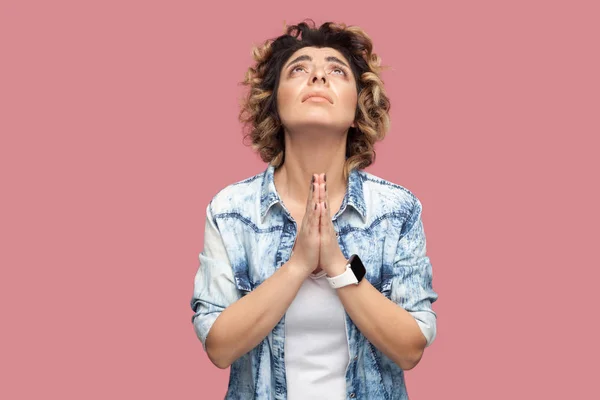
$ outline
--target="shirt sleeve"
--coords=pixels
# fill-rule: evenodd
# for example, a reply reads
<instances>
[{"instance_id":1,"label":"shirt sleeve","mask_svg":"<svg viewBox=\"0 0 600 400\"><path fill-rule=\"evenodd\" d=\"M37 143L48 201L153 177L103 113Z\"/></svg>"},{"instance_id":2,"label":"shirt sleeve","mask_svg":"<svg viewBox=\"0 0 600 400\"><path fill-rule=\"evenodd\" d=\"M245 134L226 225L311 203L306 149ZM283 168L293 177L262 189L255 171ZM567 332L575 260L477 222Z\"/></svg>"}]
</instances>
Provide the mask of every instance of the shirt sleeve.
<instances>
[{"instance_id":1,"label":"shirt sleeve","mask_svg":"<svg viewBox=\"0 0 600 400\"><path fill-rule=\"evenodd\" d=\"M235 284L233 272L222 237L213 217L210 203L206 210L206 215L203 251L199 255L199 267L195 276L193 294L190 304L193 311L192 322L196 333L206 352L206 339L211 328L217 318L226 307L238 300L241 296Z\"/></svg>"},{"instance_id":2,"label":"shirt sleeve","mask_svg":"<svg viewBox=\"0 0 600 400\"><path fill-rule=\"evenodd\" d=\"M415 319L427 341L426 347L430 347L436 336L436 326L437 316L430 305L438 299L438 295L432 287L432 266L429 258L426 254L426 240L421 216L422 208L420 201L416 199L415 207L402 229L394 262L394 274L391 284L391 300L398 304L411 314Z\"/></svg>"}]
</instances>

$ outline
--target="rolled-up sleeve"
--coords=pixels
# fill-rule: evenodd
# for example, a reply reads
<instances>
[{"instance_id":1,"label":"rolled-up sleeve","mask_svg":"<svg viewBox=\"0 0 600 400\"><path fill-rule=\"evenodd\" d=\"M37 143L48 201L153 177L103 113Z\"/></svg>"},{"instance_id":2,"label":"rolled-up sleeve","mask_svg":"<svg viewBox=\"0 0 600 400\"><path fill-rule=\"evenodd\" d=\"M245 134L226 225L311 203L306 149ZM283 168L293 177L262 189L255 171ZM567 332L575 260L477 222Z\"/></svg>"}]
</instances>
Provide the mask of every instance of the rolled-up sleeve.
<instances>
[{"instance_id":1,"label":"rolled-up sleeve","mask_svg":"<svg viewBox=\"0 0 600 400\"><path fill-rule=\"evenodd\" d=\"M196 333L206 352L206 339L211 328L217 318L225 308L239 299L241 294L235 285L233 271L225 247L223 240L215 221L209 204L206 210L206 218L203 250L199 255L199 267L195 276L193 294L190 304L193 311L192 322Z\"/></svg>"},{"instance_id":2,"label":"rolled-up sleeve","mask_svg":"<svg viewBox=\"0 0 600 400\"><path fill-rule=\"evenodd\" d=\"M432 304L439 298L432 286L432 266L429 258L426 254L426 240L421 216L422 212L422 206L419 200L415 199L415 205L410 216L402 228L394 263L394 275L392 279L390 299L408 311L415 319L427 341L426 347L430 346L436 337L437 325L437 315L432 309Z\"/></svg>"}]
</instances>

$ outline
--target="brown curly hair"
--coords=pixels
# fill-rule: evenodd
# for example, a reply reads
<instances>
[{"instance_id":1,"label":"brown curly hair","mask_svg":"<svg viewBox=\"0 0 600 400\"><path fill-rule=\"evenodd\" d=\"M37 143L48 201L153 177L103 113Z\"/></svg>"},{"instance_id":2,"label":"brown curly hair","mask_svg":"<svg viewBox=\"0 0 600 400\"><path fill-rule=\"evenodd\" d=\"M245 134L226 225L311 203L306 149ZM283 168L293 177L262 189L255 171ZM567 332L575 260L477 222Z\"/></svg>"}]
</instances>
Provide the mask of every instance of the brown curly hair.
<instances>
[{"instance_id":1,"label":"brown curly hair","mask_svg":"<svg viewBox=\"0 0 600 400\"><path fill-rule=\"evenodd\" d=\"M355 168L362 169L372 164L375 160L374 144L384 138L390 126L389 114L390 102L386 95L380 73L383 68L378 55L372 52L372 40L360 27L330 22L323 23L317 30L313 21L309 19L301 23L284 27L284 34L274 39L268 39L261 45L254 47L252 53L256 63L248 69L241 84L250 88L241 100L239 118L245 128L244 139L250 138L252 148L259 153L262 160L272 165L276 168L283 164L285 154L283 129L277 109L277 92L281 70L286 61L299 49L307 46L322 47L331 47L341 52L348 60L356 80L358 97L355 119L356 128L350 127L348 132L344 170L344 180L348 177L350 171Z\"/></svg>"}]
</instances>

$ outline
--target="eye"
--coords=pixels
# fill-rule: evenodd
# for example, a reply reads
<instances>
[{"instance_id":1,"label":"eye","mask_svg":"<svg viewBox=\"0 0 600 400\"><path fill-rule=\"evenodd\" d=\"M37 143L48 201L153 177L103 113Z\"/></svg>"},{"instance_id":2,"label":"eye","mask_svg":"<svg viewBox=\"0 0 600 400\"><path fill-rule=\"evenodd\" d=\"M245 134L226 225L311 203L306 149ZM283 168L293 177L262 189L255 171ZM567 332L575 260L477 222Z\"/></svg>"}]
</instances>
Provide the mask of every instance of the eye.
<instances>
[{"instance_id":1,"label":"eye","mask_svg":"<svg viewBox=\"0 0 600 400\"><path fill-rule=\"evenodd\" d=\"M348 73L345 68L339 65L340 64L335 64L334 63L332 72L340 72L342 73L338 75L347 76L348 74Z\"/></svg>"},{"instance_id":2,"label":"eye","mask_svg":"<svg viewBox=\"0 0 600 400\"><path fill-rule=\"evenodd\" d=\"M290 73L292 73L296 72L297 69L305 69L303 65L297 65L293 67L292 67L290 71Z\"/></svg>"}]
</instances>

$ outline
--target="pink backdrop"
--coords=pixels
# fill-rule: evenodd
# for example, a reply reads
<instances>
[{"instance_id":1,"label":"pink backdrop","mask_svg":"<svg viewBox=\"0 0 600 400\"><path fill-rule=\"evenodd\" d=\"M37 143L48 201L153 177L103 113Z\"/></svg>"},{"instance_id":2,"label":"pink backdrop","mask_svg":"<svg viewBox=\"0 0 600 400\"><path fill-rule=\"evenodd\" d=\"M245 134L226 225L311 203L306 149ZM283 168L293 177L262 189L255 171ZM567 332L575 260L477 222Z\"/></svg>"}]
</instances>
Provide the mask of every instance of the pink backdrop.
<instances>
[{"instance_id":1,"label":"pink backdrop","mask_svg":"<svg viewBox=\"0 0 600 400\"><path fill-rule=\"evenodd\" d=\"M212 366L193 330L189 304L203 240L205 206L222 187L264 170L265 164L244 145L237 117L240 82L251 61L251 45L281 34L283 25L311 17L319 24L331 20L363 27L375 42L375 50L391 68L383 76L392 105L390 133L377 148L377 162L366 170L411 189L420 199L438 299L438 337L417 367L406 373L410 399L592 398L596 390L599 328L593 316L600 264L595 250L598 238L598 137L600 130L598 2L590 1L451 1L403 2L369 1L367 6L334 1L213 3L204 5L190 1L10 1L0 4L0 46L1 301L2 321L0 398L7 399L219 399L225 394L229 372Z\"/></svg>"}]
</instances>

